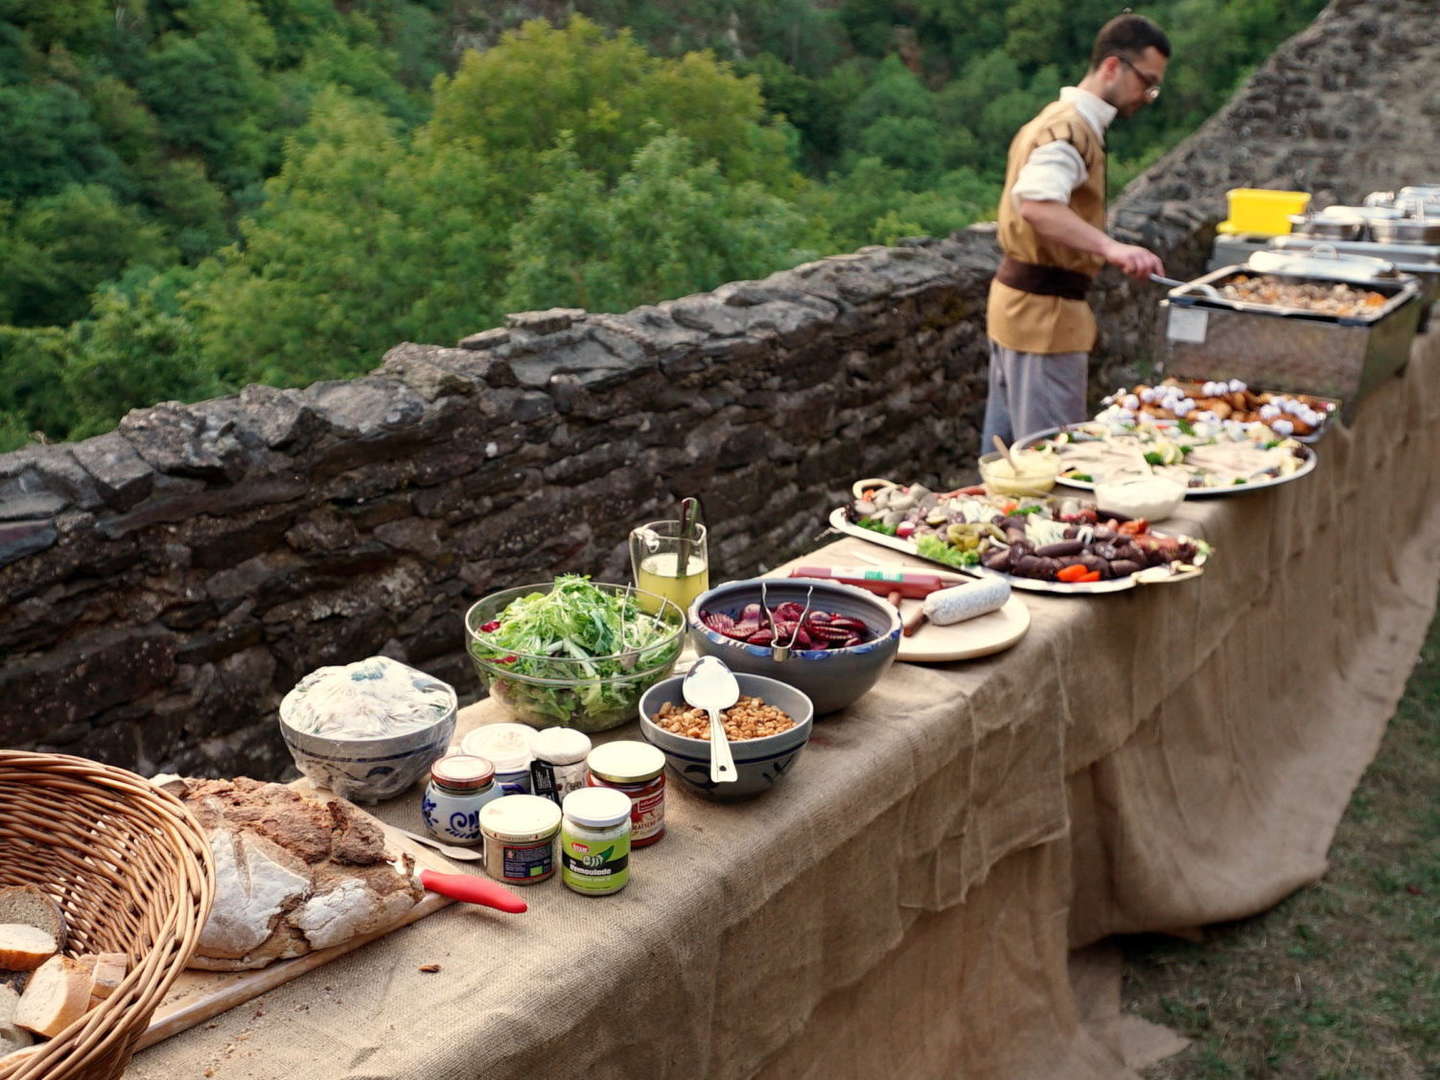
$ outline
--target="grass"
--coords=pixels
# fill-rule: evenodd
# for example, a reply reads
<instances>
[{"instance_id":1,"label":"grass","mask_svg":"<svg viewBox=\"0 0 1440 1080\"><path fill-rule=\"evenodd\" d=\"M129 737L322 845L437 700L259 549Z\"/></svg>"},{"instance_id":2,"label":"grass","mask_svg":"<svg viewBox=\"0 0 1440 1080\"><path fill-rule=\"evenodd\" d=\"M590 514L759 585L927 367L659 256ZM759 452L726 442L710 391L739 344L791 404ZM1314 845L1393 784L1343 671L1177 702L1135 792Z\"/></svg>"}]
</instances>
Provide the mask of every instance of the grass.
<instances>
[{"instance_id":1,"label":"grass","mask_svg":"<svg viewBox=\"0 0 1440 1080\"><path fill-rule=\"evenodd\" d=\"M1188 1049L1143 1071L1146 1080L1217 1080L1221 1078L1291 1078L1307 1080L1440 1080L1440 617L1436 617L1375 761L1365 774L1337 831L1327 876L1255 918L1207 928L1201 945L1148 935L1126 939L1125 1009L1177 1030L1194 1041Z\"/></svg>"}]
</instances>

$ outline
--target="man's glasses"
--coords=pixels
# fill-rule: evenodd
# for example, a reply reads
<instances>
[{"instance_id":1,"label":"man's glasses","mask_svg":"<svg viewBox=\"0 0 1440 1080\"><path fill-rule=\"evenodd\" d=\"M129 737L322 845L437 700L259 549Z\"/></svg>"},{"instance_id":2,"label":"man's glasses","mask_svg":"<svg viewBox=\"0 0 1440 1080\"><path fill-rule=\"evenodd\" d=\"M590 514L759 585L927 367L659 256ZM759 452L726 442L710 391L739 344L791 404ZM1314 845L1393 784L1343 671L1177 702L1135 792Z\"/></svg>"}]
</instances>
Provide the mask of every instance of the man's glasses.
<instances>
[{"instance_id":1,"label":"man's glasses","mask_svg":"<svg viewBox=\"0 0 1440 1080\"><path fill-rule=\"evenodd\" d=\"M1122 55L1115 54L1118 60L1132 70L1145 86L1144 97L1147 102L1153 102L1160 96L1161 90L1159 78L1143 71Z\"/></svg>"}]
</instances>

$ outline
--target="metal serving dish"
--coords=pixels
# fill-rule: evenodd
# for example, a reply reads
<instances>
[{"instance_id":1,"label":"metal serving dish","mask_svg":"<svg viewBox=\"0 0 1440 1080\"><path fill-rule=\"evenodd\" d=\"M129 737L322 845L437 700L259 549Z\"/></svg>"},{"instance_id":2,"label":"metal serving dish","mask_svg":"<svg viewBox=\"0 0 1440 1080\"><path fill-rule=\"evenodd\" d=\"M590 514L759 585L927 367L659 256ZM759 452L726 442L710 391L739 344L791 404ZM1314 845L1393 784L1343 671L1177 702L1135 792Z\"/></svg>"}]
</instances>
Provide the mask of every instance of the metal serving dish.
<instances>
[{"instance_id":1,"label":"metal serving dish","mask_svg":"<svg viewBox=\"0 0 1440 1080\"><path fill-rule=\"evenodd\" d=\"M1341 416L1349 421L1361 399L1381 381L1402 368L1408 360L1422 308L1420 283L1416 278L1359 263L1345 271L1371 277L1336 278L1333 267L1340 259L1291 253L1288 265L1277 258L1256 260L1260 255L1285 256L1284 252L1257 252L1247 265L1224 266L1171 291L1161 305L1167 316L1160 321L1166 370L1214 379L1238 378L1249 384L1342 400ZM1269 274L1297 283L1355 283L1386 296L1386 302L1373 313L1353 317L1225 299L1208 299L1195 290L1196 286L1222 287L1239 275Z\"/></svg>"},{"instance_id":2,"label":"metal serving dish","mask_svg":"<svg viewBox=\"0 0 1440 1080\"><path fill-rule=\"evenodd\" d=\"M1289 235L1272 238L1268 245L1270 249L1291 252L1334 252L1341 255L1369 257L1387 261L1399 272L1415 276L1420 282L1423 312L1418 332L1425 332L1431 307L1440 297L1440 245L1384 244L1371 241L1324 241L1312 237Z\"/></svg>"},{"instance_id":3,"label":"metal serving dish","mask_svg":"<svg viewBox=\"0 0 1440 1080\"><path fill-rule=\"evenodd\" d=\"M1292 227L1292 234L1306 236L1319 239L1340 240L1358 240L1364 238L1367 222L1361 215L1346 215L1336 214L1328 211L1316 214L1299 214L1289 215L1288 219Z\"/></svg>"},{"instance_id":4,"label":"metal serving dish","mask_svg":"<svg viewBox=\"0 0 1440 1080\"><path fill-rule=\"evenodd\" d=\"M1430 216L1411 216L1389 219L1377 219L1369 222L1369 230L1374 239L1379 243L1433 245L1440 244L1440 202Z\"/></svg>"}]
</instances>

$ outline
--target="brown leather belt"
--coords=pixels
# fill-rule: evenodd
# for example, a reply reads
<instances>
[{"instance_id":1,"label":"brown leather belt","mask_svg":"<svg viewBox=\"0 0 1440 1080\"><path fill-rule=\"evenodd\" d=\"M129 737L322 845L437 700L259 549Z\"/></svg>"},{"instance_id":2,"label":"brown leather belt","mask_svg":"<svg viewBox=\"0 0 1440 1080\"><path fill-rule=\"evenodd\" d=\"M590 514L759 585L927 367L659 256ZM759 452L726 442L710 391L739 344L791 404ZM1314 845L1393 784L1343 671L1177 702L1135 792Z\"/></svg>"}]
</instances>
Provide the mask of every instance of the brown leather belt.
<instances>
[{"instance_id":1,"label":"brown leather belt","mask_svg":"<svg viewBox=\"0 0 1440 1080\"><path fill-rule=\"evenodd\" d=\"M1091 283L1090 275L1055 267L1025 262L1005 255L995 275L996 280L1012 288L1034 294L1060 297L1075 300L1085 300Z\"/></svg>"}]
</instances>

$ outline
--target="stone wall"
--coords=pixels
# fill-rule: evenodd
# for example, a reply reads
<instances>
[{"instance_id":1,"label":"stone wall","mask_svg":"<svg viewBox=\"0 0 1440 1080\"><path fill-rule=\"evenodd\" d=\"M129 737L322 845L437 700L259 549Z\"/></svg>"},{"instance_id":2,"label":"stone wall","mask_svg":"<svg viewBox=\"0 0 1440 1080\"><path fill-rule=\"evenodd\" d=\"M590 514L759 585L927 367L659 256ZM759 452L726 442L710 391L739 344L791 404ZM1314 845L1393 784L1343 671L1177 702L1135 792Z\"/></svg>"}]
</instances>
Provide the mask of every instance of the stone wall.
<instances>
[{"instance_id":1,"label":"stone wall","mask_svg":"<svg viewBox=\"0 0 1440 1080\"><path fill-rule=\"evenodd\" d=\"M401 344L367 377L288 391L255 386L227 399L133 411L114 432L73 445L32 447L0 458L0 745L68 751L141 769L276 776L289 764L273 723L279 697L312 668L385 652L449 680L469 699L480 689L463 656L462 611L488 591L578 569L617 582L628 576L623 537L631 524L671 514L680 496L701 495L711 526L716 575L744 576L814 545L826 515L855 477L886 474L954 484L971 473L985 389L984 292L997 259L992 230L982 227L889 249L873 248L617 316L567 311L528 313L452 347ZM1334 3L1312 29L1284 47L1222 114L1133 185L1112 211L1115 232L1153 247L1179 277L1200 272L1229 186L1317 186L1342 198L1433 176L1434 140L1401 139L1404 118L1427 115L1440 58L1427 3ZM1103 332L1091 388L1101 392L1152 360L1158 288L1105 274L1095 295Z\"/></svg>"}]
</instances>

